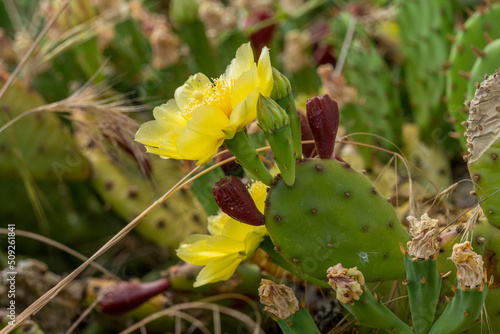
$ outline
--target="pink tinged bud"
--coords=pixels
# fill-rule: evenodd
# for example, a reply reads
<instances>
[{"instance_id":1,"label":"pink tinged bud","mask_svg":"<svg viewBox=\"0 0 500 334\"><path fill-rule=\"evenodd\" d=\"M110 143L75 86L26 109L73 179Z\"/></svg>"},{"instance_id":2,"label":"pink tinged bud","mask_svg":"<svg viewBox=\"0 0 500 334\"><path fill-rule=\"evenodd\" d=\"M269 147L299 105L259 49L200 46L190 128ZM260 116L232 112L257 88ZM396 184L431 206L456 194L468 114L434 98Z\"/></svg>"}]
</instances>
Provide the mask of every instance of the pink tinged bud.
<instances>
[{"instance_id":1,"label":"pink tinged bud","mask_svg":"<svg viewBox=\"0 0 500 334\"><path fill-rule=\"evenodd\" d=\"M156 295L168 289L170 285L166 279L162 278L155 281L140 283L121 282L111 286L102 292L103 294L99 302L99 306L102 312L111 315L118 316L126 313L136 308Z\"/></svg>"},{"instance_id":2,"label":"pink tinged bud","mask_svg":"<svg viewBox=\"0 0 500 334\"><path fill-rule=\"evenodd\" d=\"M232 218L243 223L255 226L259 226L264 225L264 216L257 208L248 190L241 180L233 176L227 176L218 181L213 188L213 192L216 202L223 212Z\"/></svg>"},{"instance_id":3,"label":"pink tinged bud","mask_svg":"<svg viewBox=\"0 0 500 334\"><path fill-rule=\"evenodd\" d=\"M318 154L322 159L328 159L332 157L337 132L339 124L339 111L337 103L326 94L307 100L306 108L307 112L307 118L315 143Z\"/></svg>"}]
</instances>

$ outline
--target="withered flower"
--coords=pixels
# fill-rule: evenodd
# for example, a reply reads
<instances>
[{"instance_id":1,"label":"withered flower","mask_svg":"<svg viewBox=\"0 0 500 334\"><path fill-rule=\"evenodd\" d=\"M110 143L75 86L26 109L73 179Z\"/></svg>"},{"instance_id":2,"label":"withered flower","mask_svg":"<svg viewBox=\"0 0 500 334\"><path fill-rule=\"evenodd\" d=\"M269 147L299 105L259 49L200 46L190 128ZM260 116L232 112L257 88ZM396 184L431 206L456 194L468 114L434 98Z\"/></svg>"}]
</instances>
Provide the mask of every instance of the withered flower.
<instances>
[{"instance_id":1,"label":"withered flower","mask_svg":"<svg viewBox=\"0 0 500 334\"><path fill-rule=\"evenodd\" d=\"M327 269L327 276L329 280L329 284L336 292L336 298L342 303L350 305L353 305L355 300L359 300L361 296L366 289L364 286L365 282L363 274L355 267L348 269L344 268L340 263Z\"/></svg>"},{"instance_id":2,"label":"withered flower","mask_svg":"<svg viewBox=\"0 0 500 334\"><path fill-rule=\"evenodd\" d=\"M412 216L406 217L410 224L410 235L412 236L412 240L407 243L408 251L409 255L414 258L423 259L428 259L433 257L439 249L439 242L437 241L438 225L438 219L431 219L425 212L419 220L415 217Z\"/></svg>"},{"instance_id":3,"label":"withered flower","mask_svg":"<svg viewBox=\"0 0 500 334\"><path fill-rule=\"evenodd\" d=\"M279 285L267 279L261 279L261 285L258 290L260 298L260 302L265 306L264 311L268 312L280 319L287 319L299 309L298 301L293 292L292 289L284 285Z\"/></svg>"},{"instance_id":4,"label":"withered flower","mask_svg":"<svg viewBox=\"0 0 500 334\"><path fill-rule=\"evenodd\" d=\"M457 268L457 277L462 285L473 289L477 286L480 286L484 282L483 257L474 252L468 240L466 242L454 245L451 259L455 264Z\"/></svg>"}]
</instances>

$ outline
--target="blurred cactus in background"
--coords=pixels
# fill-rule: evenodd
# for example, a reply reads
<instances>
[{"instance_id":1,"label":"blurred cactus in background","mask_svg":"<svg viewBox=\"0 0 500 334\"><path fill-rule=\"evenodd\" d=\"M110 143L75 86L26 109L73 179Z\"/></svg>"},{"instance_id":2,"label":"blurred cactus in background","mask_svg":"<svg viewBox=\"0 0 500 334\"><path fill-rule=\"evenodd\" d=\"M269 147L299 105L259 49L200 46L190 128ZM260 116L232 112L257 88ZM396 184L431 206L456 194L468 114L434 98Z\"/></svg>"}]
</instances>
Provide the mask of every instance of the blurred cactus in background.
<instances>
[{"instance_id":1,"label":"blurred cactus in background","mask_svg":"<svg viewBox=\"0 0 500 334\"><path fill-rule=\"evenodd\" d=\"M63 333L69 330L88 334L127 331L202 333L242 332L279 333L366 333L374 328L405 333L494 333L500 326L499 286L500 188L498 177L500 90L499 32L500 6L497 1L395 0L312 0L167 0L4 0L0 4L0 220L1 292L9 288L9 272L16 271L15 327L10 322L8 293L0 297L1 333ZM8 249L10 226L15 225L15 267ZM92 266L77 278L75 268L92 256ZM38 312L40 306L58 293L58 297Z\"/></svg>"}]
</instances>

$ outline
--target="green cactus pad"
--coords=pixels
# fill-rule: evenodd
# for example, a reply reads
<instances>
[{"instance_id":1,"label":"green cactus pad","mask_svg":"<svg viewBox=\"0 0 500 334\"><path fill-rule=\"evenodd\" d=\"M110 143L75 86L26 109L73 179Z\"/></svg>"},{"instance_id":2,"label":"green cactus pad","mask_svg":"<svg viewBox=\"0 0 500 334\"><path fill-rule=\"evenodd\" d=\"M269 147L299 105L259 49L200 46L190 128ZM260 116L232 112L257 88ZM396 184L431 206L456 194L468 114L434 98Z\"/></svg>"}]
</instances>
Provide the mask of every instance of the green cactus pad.
<instances>
[{"instance_id":1,"label":"green cactus pad","mask_svg":"<svg viewBox=\"0 0 500 334\"><path fill-rule=\"evenodd\" d=\"M288 187L281 178L275 179L269 191L265 211L266 227L277 251L286 259L304 273L321 280L326 280L326 271L329 267L341 262L347 267L357 266L363 273L367 281L398 279L404 277L403 257L397 243L407 243L409 236L399 221L393 208L377 190L367 177L351 168L348 164L333 160L306 159L296 164L296 181L294 187Z\"/></svg>"},{"instance_id":2,"label":"green cactus pad","mask_svg":"<svg viewBox=\"0 0 500 334\"><path fill-rule=\"evenodd\" d=\"M467 130L466 135L468 144L469 154L467 158L469 171L472 179L475 183L477 196L480 200L485 199L481 204L482 209L490 224L500 228L500 193L494 193L500 189L500 180L498 179L500 148L500 103L499 99L500 95L499 91L500 87L500 71L486 78L480 85L479 85L474 98L470 103L470 111L467 123Z\"/></svg>"},{"instance_id":3,"label":"green cactus pad","mask_svg":"<svg viewBox=\"0 0 500 334\"><path fill-rule=\"evenodd\" d=\"M64 127L55 114L47 112L39 112L20 119L4 130L0 136L0 175L10 177L20 177L21 173L19 165L20 156L24 160L28 172L37 180L86 180L90 175L90 166L78 149L68 129ZM21 114L29 110L43 106L45 102L41 96L20 83L11 86L0 101L0 127ZM4 78L0 78L0 88L5 83Z\"/></svg>"},{"instance_id":4,"label":"green cactus pad","mask_svg":"<svg viewBox=\"0 0 500 334\"><path fill-rule=\"evenodd\" d=\"M449 60L449 66L446 76L446 92L448 108L452 116L456 119L455 126L457 131L460 135L461 142L465 147L465 139L462 135L465 129L461 123L467 119L464 106L464 102L466 98L467 88L470 79L468 76L477 58L478 58L473 49L481 50L487 45L490 40L497 40L500 36L500 21L498 18L500 15L500 6L496 4L485 10L478 11L465 22L463 29L458 32L455 42L452 47Z\"/></svg>"}]
</instances>

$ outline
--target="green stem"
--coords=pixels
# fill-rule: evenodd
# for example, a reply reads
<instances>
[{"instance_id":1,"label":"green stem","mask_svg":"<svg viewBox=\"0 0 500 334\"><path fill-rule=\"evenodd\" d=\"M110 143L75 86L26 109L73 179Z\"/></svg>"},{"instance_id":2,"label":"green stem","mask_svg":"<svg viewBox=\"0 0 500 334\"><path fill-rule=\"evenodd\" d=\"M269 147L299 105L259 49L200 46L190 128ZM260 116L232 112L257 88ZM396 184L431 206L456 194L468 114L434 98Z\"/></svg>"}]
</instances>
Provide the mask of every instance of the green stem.
<instances>
[{"instance_id":1,"label":"green stem","mask_svg":"<svg viewBox=\"0 0 500 334\"><path fill-rule=\"evenodd\" d=\"M290 129L290 125L287 125L275 130L271 133L264 131L265 136L270 145L283 178L285 182L288 186L293 186L295 179L295 160L294 149L292 145L292 135Z\"/></svg>"},{"instance_id":2,"label":"green stem","mask_svg":"<svg viewBox=\"0 0 500 334\"><path fill-rule=\"evenodd\" d=\"M372 328L383 329L390 333L409 334L415 332L401 320L376 298L372 294L368 289L361 296L359 300L355 301L353 305L342 304L361 324Z\"/></svg>"},{"instance_id":3,"label":"green stem","mask_svg":"<svg viewBox=\"0 0 500 334\"><path fill-rule=\"evenodd\" d=\"M478 321L482 309L488 292L488 285L485 284L483 290L479 292L479 289L469 290L463 291L459 283L458 285L458 289L451 302L447 305L445 310L432 327L429 332L429 334L439 334L443 333L450 334L457 334L462 333Z\"/></svg>"},{"instance_id":4,"label":"green stem","mask_svg":"<svg viewBox=\"0 0 500 334\"><path fill-rule=\"evenodd\" d=\"M283 333L284 334L321 334L309 312L304 307L293 314L288 318L279 320L278 323Z\"/></svg>"},{"instance_id":5,"label":"green stem","mask_svg":"<svg viewBox=\"0 0 500 334\"><path fill-rule=\"evenodd\" d=\"M287 96L280 99L276 100L277 104L281 106L289 116L291 133L292 135L293 147L295 151L295 159L302 159L302 153L301 130L301 124L296 110L293 93L291 91Z\"/></svg>"},{"instance_id":6,"label":"green stem","mask_svg":"<svg viewBox=\"0 0 500 334\"><path fill-rule=\"evenodd\" d=\"M405 254L405 264L408 282L407 287L409 301L414 330L416 334L427 334L429 331L434 321L434 317L440 293L442 280L437 269L437 261L429 260L413 261L411 256Z\"/></svg>"},{"instance_id":7,"label":"green stem","mask_svg":"<svg viewBox=\"0 0 500 334\"><path fill-rule=\"evenodd\" d=\"M269 186L274 179L259 157L260 156L256 151L249 137L245 131L241 131L236 133L232 139L228 139L224 141L224 145L236 158L239 164L249 171L254 176L260 181Z\"/></svg>"}]
</instances>

